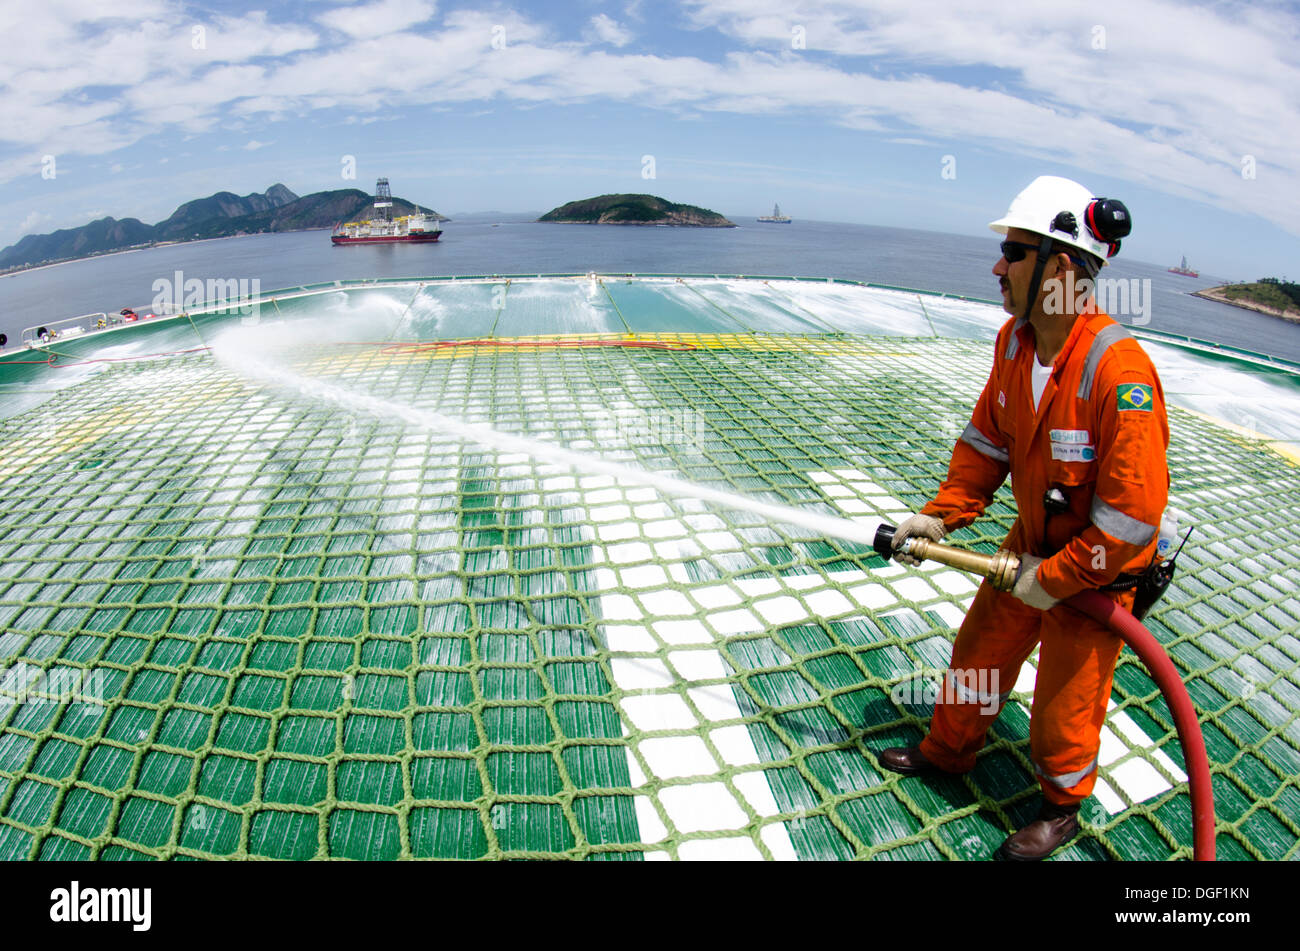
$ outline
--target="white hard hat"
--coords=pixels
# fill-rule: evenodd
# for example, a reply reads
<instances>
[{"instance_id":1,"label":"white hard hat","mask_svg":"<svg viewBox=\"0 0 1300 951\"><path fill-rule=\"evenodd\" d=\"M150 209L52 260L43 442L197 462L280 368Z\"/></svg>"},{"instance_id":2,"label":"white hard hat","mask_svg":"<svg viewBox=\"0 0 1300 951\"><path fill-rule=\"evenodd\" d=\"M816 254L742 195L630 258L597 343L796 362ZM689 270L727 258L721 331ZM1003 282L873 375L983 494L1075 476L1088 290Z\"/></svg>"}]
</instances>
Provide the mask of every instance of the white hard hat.
<instances>
[{"instance_id":1,"label":"white hard hat","mask_svg":"<svg viewBox=\"0 0 1300 951\"><path fill-rule=\"evenodd\" d=\"M1053 176L1039 176L1016 196L1004 216L990 223L989 228L1004 235L1013 227L1050 237L1061 244L1086 252L1103 262L1118 250L1118 238L1128 234L1127 208L1115 200L1095 199L1092 192L1074 180ZM1105 203L1109 215L1117 216L1124 230L1111 241L1105 240L1098 233L1094 203Z\"/></svg>"}]
</instances>

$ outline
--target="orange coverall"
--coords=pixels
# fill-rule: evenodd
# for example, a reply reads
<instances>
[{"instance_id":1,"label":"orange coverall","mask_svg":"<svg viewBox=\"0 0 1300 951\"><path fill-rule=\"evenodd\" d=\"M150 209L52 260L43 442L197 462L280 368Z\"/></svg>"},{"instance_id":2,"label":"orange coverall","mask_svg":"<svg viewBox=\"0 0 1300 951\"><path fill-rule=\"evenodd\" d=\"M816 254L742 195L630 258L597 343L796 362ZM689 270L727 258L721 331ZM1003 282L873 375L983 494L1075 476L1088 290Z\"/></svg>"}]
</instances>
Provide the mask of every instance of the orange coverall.
<instances>
[{"instance_id":1,"label":"orange coverall","mask_svg":"<svg viewBox=\"0 0 1300 951\"><path fill-rule=\"evenodd\" d=\"M1091 301L1074 323L1035 413L1030 375L1036 352L1032 328L1019 319L1008 320L998 334L993 368L967 428L955 446L946 480L921 513L941 518L949 532L977 519L1009 473L1019 515L1002 547L1045 557L1037 575L1044 590L1059 599L1110 583L1122 573L1140 573L1153 562L1159 526L1168 495L1168 429L1162 389L1154 367L1135 339ZM920 743L923 754L939 767L958 773L972 770L986 734L1015 683L1022 664L1041 641L1031 720L1031 753L1046 800L1063 806L1078 803L1090 794L1095 783L1101 730L1122 641L1096 622L1062 604L1042 612L983 583L955 639L946 690L940 690L928 736ZM1042 499L1051 487L1059 487L1068 497L1068 511L1050 516ZM982 697L971 684L996 685L997 697ZM1134 591L1106 594L1130 609Z\"/></svg>"}]
</instances>

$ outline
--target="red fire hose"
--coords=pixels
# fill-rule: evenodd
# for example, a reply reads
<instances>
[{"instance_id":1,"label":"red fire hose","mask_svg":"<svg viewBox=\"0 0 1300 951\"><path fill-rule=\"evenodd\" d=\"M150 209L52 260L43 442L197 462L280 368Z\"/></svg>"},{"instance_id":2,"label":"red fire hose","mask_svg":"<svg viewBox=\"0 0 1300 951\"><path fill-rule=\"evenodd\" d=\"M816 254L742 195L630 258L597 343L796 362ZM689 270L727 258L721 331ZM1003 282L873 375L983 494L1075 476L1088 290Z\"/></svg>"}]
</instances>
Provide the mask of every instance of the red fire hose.
<instances>
[{"instance_id":1,"label":"red fire hose","mask_svg":"<svg viewBox=\"0 0 1300 951\"><path fill-rule=\"evenodd\" d=\"M1183 752L1190 789L1193 826L1193 852L1195 861L1215 861L1216 824L1212 787L1207 753L1197 714L1178 672L1167 654L1151 633L1130 613L1097 591L1087 590L1074 595L1064 603L1106 626L1132 649L1151 674L1170 708Z\"/></svg>"},{"instance_id":2,"label":"red fire hose","mask_svg":"<svg viewBox=\"0 0 1300 951\"><path fill-rule=\"evenodd\" d=\"M1168 655L1152 635L1131 613L1097 591L1088 589L1062 602L1097 621L1123 640L1137 655L1153 677L1170 709L1183 751L1190 790L1193 826L1193 855L1195 861L1214 861L1216 825L1209 763L1198 717L1179 675ZM1019 570L1020 559L1004 549L990 555L942 544L922 536L908 538L900 549L919 559L930 559L983 577L998 590L1010 591ZM888 523L877 526L872 548L887 561L895 554L893 541L896 528Z\"/></svg>"}]
</instances>

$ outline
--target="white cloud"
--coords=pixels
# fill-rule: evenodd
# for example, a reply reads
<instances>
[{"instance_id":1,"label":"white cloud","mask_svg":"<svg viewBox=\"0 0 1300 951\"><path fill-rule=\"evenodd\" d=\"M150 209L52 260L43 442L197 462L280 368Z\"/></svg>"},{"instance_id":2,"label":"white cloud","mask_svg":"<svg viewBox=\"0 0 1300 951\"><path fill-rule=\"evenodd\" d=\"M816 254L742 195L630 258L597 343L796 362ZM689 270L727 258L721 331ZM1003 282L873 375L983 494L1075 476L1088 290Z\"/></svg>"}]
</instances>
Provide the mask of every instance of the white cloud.
<instances>
[{"instance_id":1,"label":"white cloud","mask_svg":"<svg viewBox=\"0 0 1300 951\"><path fill-rule=\"evenodd\" d=\"M23 234L31 233L35 231L35 226L42 221L50 219L51 215L34 210L28 214L18 226L18 231Z\"/></svg>"},{"instance_id":2,"label":"white cloud","mask_svg":"<svg viewBox=\"0 0 1300 951\"><path fill-rule=\"evenodd\" d=\"M259 141L255 139L252 139L240 148L246 151L254 151L274 143Z\"/></svg>"},{"instance_id":3,"label":"white cloud","mask_svg":"<svg viewBox=\"0 0 1300 951\"><path fill-rule=\"evenodd\" d=\"M400 32L412 26L428 21L435 13L435 4L421 0L379 0L375 3L337 8L319 16L317 20L329 27L347 34L352 37L365 39Z\"/></svg>"},{"instance_id":4,"label":"white cloud","mask_svg":"<svg viewBox=\"0 0 1300 951\"><path fill-rule=\"evenodd\" d=\"M1014 6L992 0L967 0L955 16L953 5L935 0L684 0L694 27L718 29L755 49L791 58L843 64L836 72L883 67L896 101L868 100L871 114L902 124L898 131L936 134L1085 168L1098 174L1139 181L1171 194L1197 198L1230 210L1254 212L1297 234L1300 226L1300 66L1294 52L1300 40L1300 18L1278 5L1196 6L1164 0L1097 0L1084 6ZM1253 182L1240 178L1241 161L1248 153L1270 168ZM966 83L925 76L932 69L968 71ZM808 53L791 50L791 25L803 25ZM856 125L861 115L850 112L846 124Z\"/></svg>"},{"instance_id":5,"label":"white cloud","mask_svg":"<svg viewBox=\"0 0 1300 951\"><path fill-rule=\"evenodd\" d=\"M269 23L265 13L253 12L240 18L216 17L204 23L206 48L196 51L191 43L194 20L175 0L121 0L110 5L89 5L73 0L46 0L38 5L0 4L0 34L22 37L22 42L10 43L0 61L0 148L27 146L55 154L97 155L112 152L173 124L186 131L207 131L213 118L205 113L228 102L229 82L214 68L261 56L282 56L313 47L317 36L294 25ZM0 180L8 179L13 158L0 159Z\"/></svg>"},{"instance_id":6,"label":"white cloud","mask_svg":"<svg viewBox=\"0 0 1300 951\"><path fill-rule=\"evenodd\" d=\"M633 38L633 34L607 15L602 13L591 18L586 33L586 37L594 41L608 44L620 48L630 43Z\"/></svg>"}]
</instances>

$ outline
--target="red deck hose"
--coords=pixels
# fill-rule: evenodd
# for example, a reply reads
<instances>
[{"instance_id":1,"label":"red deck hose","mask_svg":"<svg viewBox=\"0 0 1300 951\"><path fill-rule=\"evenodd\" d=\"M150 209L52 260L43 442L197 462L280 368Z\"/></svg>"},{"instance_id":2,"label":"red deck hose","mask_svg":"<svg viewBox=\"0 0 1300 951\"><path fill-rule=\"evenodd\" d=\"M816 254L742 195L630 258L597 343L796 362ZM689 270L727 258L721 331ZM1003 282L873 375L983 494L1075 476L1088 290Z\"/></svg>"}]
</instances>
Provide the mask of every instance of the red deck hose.
<instances>
[{"instance_id":1,"label":"red deck hose","mask_svg":"<svg viewBox=\"0 0 1300 951\"><path fill-rule=\"evenodd\" d=\"M1115 602L1096 591L1088 590L1075 595L1063 602L1106 626L1131 648L1151 674L1170 708L1185 760L1190 789L1193 825L1193 849L1195 861L1215 861L1215 813L1208 758L1198 717L1177 670L1167 654L1151 633L1130 613Z\"/></svg>"}]
</instances>

